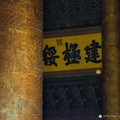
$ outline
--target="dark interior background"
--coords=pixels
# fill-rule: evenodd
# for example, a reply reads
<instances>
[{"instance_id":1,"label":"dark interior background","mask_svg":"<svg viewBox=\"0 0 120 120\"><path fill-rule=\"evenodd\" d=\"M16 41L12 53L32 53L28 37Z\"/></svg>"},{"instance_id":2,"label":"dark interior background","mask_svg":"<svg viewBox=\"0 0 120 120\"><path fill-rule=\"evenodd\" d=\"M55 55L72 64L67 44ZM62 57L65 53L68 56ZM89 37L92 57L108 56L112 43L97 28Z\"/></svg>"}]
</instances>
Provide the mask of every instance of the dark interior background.
<instances>
[{"instance_id":1,"label":"dark interior background","mask_svg":"<svg viewBox=\"0 0 120 120\"><path fill-rule=\"evenodd\" d=\"M53 77L49 78L44 76L43 95L43 119L46 120L99 120L98 115L103 113L102 112L102 79L101 75L83 75L71 77L69 75L66 77ZM102 0L44 0L43 8L44 12L44 25L43 23L44 33L46 33L52 31L66 30L68 29L85 28L92 27L101 26L101 16L102 8L101 10Z\"/></svg>"}]
</instances>

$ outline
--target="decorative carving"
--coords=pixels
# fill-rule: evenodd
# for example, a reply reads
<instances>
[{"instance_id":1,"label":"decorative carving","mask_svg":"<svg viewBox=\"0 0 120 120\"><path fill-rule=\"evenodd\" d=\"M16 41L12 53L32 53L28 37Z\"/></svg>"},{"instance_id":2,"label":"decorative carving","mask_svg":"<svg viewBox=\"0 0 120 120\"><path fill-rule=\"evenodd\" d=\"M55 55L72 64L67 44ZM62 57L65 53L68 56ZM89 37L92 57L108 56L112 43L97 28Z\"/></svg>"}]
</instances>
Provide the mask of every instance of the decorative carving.
<instances>
[{"instance_id":1,"label":"decorative carving","mask_svg":"<svg viewBox=\"0 0 120 120\"><path fill-rule=\"evenodd\" d=\"M58 0L54 0L48 1L50 0L45 0L44 3L44 31L56 30L72 28L79 28L83 27L96 26L101 25L101 10L102 0L62 0L56 1Z\"/></svg>"},{"instance_id":2,"label":"decorative carving","mask_svg":"<svg viewBox=\"0 0 120 120\"><path fill-rule=\"evenodd\" d=\"M44 105L44 119L47 120L47 119L51 120L56 117L63 116L67 119L72 118L70 117L74 116L74 120L78 120L77 118L79 115L82 120L82 116L86 117L86 120L88 120L88 118L87 117L91 114L88 114L88 116L85 115L87 110L88 111L91 113L91 111L93 111L94 117L91 117L92 120L93 120L95 116L102 112L102 85L101 87L102 80L100 75L96 76L85 76L73 78L69 78L45 79L44 82ZM97 112L97 113L94 112L98 111ZM66 113L65 115L63 114ZM82 113L83 115L80 114ZM58 114L59 112L59 116Z\"/></svg>"}]
</instances>

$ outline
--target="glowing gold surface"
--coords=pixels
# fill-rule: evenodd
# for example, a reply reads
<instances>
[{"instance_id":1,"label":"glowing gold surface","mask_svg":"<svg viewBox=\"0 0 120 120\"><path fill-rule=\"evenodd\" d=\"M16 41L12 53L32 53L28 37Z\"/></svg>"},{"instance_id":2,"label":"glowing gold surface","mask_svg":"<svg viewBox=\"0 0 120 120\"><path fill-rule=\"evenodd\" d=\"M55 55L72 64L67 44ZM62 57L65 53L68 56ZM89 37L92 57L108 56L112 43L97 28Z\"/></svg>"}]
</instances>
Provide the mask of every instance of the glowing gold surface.
<instances>
[{"instance_id":1,"label":"glowing gold surface","mask_svg":"<svg viewBox=\"0 0 120 120\"><path fill-rule=\"evenodd\" d=\"M103 92L104 108L104 114L107 115L120 115L120 26L120 5L119 0L103 0L103 26L102 24L103 30L103 67L103 84L104 88ZM120 117L112 118L114 117L106 117L105 120L120 120Z\"/></svg>"},{"instance_id":2,"label":"glowing gold surface","mask_svg":"<svg viewBox=\"0 0 120 120\"><path fill-rule=\"evenodd\" d=\"M42 118L42 1L40 0L0 0L0 120L41 120Z\"/></svg>"}]
</instances>

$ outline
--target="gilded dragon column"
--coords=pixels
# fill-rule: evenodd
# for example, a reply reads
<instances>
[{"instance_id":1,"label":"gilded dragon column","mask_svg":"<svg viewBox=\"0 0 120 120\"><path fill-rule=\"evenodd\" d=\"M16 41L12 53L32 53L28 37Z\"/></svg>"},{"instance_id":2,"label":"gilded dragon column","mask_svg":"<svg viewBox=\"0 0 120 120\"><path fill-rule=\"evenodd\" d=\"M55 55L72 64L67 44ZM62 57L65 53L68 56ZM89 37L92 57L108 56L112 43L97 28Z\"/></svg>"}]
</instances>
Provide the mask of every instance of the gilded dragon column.
<instances>
[{"instance_id":1,"label":"gilded dragon column","mask_svg":"<svg viewBox=\"0 0 120 120\"><path fill-rule=\"evenodd\" d=\"M42 13L42 0L0 0L0 120L42 120L42 28Z\"/></svg>"},{"instance_id":2,"label":"gilded dragon column","mask_svg":"<svg viewBox=\"0 0 120 120\"><path fill-rule=\"evenodd\" d=\"M105 116L105 120L120 120L120 1L118 0L103 0L103 12L102 29L102 35L103 43L102 41L103 47L103 85L103 90L104 114L109 116ZM116 116L111 116L114 115Z\"/></svg>"}]
</instances>

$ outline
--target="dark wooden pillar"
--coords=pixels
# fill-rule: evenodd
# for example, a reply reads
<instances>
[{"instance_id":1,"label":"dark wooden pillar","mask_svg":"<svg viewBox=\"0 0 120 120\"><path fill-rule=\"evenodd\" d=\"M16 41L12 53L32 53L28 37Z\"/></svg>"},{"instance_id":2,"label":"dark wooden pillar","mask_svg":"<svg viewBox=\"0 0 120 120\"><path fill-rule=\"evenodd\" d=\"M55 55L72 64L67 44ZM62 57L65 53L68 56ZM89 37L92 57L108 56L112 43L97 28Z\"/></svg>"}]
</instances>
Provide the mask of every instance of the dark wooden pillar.
<instances>
[{"instance_id":1,"label":"dark wooden pillar","mask_svg":"<svg viewBox=\"0 0 120 120\"><path fill-rule=\"evenodd\" d=\"M0 0L0 120L42 120L42 0Z\"/></svg>"},{"instance_id":2,"label":"dark wooden pillar","mask_svg":"<svg viewBox=\"0 0 120 120\"><path fill-rule=\"evenodd\" d=\"M103 56L103 88L103 94L104 110L104 114L106 115L110 115L105 117L105 120L120 120L120 1L118 0L103 0L103 11L102 28L102 32ZM115 116L113 117L112 115L116 115L116 118Z\"/></svg>"}]
</instances>

